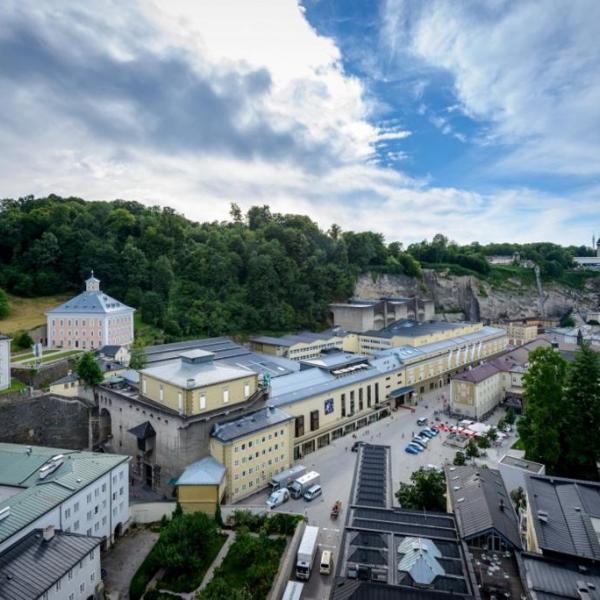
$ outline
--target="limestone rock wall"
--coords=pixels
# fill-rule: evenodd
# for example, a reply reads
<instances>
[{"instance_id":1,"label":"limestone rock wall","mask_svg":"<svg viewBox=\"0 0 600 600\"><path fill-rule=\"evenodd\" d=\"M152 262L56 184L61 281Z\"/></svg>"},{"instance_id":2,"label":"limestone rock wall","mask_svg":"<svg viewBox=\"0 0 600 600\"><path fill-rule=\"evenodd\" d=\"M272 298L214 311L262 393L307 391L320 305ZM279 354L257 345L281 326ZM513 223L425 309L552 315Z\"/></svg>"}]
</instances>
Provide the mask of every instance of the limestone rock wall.
<instances>
[{"instance_id":1,"label":"limestone rock wall","mask_svg":"<svg viewBox=\"0 0 600 600\"><path fill-rule=\"evenodd\" d=\"M597 308L600 302L600 278L588 281L583 291L555 284L543 285L541 298L536 285L527 286L518 280L509 280L505 286L498 288L471 276L457 276L442 272L425 269L421 280L401 275L380 275L375 277L368 273L360 276L355 287L355 297L376 298L383 296L411 296L415 295L434 298L437 313L448 314L451 320L456 320L456 315L462 313L467 320L481 320L515 319L540 316L559 317L572 309L577 313L584 313Z\"/></svg>"}]
</instances>

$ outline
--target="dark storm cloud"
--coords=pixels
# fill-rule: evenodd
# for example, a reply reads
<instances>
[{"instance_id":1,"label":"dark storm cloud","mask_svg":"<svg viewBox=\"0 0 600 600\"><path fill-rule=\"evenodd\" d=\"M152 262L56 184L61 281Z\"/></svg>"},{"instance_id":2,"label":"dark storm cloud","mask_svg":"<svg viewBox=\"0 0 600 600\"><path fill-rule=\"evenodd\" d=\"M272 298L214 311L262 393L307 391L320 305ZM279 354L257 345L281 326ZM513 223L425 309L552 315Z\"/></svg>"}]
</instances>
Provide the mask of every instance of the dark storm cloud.
<instances>
[{"instance_id":1,"label":"dark storm cloud","mask_svg":"<svg viewBox=\"0 0 600 600\"><path fill-rule=\"evenodd\" d=\"M71 11L63 12L49 21L47 15L34 17L21 10L10 11L0 31L0 84L6 96L27 92L41 111L47 111L50 119L66 117L76 120L95 136L121 145L150 146L168 154L187 152L228 155L246 159L290 160L311 168L318 168L330 159L332 152L310 140L305 127L296 121L274 129L272 116L262 103L272 87L268 70L243 71L234 69L194 68L185 52L152 52L139 40L120 37L131 57L125 60L115 57L102 43L114 41L116 32L92 15ZM16 103L7 101L0 113L5 121L12 121L22 131L27 129L27 113L13 114ZM138 23L141 38L152 34Z\"/></svg>"}]
</instances>

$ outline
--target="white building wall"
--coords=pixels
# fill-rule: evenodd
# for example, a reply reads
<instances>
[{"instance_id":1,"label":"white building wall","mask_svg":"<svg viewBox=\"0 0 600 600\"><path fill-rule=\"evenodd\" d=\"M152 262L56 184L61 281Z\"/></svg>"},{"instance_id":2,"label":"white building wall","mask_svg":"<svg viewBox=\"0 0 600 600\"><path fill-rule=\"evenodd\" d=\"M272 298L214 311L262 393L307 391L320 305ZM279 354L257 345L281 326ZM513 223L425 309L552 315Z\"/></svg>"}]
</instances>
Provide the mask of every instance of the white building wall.
<instances>
[{"instance_id":1,"label":"white building wall","mask_svg":"<svg viewBox=\"0 0 600 600\"><path fill-rule=\"evenodd\" d=\"M113 541L116 528L120 523L122 531L129 519L129 462L125 462L83 488L54 509L19 531L0 544L0 553L34 529L43 528L52 525L59 530L102 538Z\"/></svg>"},{"instance_id":2,"label":"white building wall","mask_svg":"<svg viewBox=\"0 0 600 600\"><path fill-rule=\"evenodd\" d=\"M100 548L98 547L91 552L79 563L71 569L44 594L41 597L42 600L84 600L94 595L96 586L100 583L101 579L100 560Z\"/></svg>"},{"instance_id":3,"label":"white building wall","mask_svg":"<svg viewBox=\"0 0 600 600\"><path fill-rule=\"evenodd\" d=\"M11 339L0 339L0 390L8 388L11 382L10 369L10 353Z\"/></svg>"}]
</instances>

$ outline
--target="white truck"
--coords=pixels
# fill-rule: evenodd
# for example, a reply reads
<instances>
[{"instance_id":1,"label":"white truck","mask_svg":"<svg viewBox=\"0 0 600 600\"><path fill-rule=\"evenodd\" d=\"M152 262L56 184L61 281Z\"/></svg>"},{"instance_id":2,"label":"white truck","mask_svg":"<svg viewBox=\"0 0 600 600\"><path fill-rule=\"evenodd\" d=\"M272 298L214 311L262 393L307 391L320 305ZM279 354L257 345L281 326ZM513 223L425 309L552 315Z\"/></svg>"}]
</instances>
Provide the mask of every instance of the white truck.
<instances>
[{"instance_id":1,"label":"white truck","mask_svg":"<svg viewBox=\"0 0 600 600\"><path fill-rule=\"evenodd\" d=\"M297 479L306 473L306 467L302 465L295 465L273 476L269 484L273 491L288 487L290 483Z\"/></svg>"},{"instance_id":2,"label":"white truck","mask_svg":"<svg viewBox=\"0 0 600 600\"><path fill-rule=\"evenodd\" d=\"M315 485L320 484L320 474L314 471L310 471L295 480L289 487L292 498L296 499L301 498L308 489Z\"/></svg>"},{"instance_id":3,"label":"white truck","mask_svg":"<svg viewBox=\"0 0 600 600\"><path fill-rule=\"evenodd\" d=\"M315 526L306 526L297 554L296 569L296 577L300 579L309 580L311 571L317 552L317 541L319 530L319 528Z\"/></svg>"}]
</instances>

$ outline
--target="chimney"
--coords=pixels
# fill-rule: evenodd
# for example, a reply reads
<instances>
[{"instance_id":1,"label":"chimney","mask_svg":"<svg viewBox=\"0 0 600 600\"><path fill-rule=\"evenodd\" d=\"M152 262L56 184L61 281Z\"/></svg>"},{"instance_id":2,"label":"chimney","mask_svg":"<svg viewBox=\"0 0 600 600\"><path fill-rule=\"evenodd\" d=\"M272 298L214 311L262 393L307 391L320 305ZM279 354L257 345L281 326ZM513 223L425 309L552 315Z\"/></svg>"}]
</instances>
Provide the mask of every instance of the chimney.
<instances>
[{"instance_id":1,"label":"chimney","mask_svg":"<svg viewBox=\"0 0 600 600\"><path fill-rule=\"evenodd\" d=\"M55 530L54 525L49 525L43 529L43 540L47 542L54 538Z\"/></svg>"}]
</instances>

